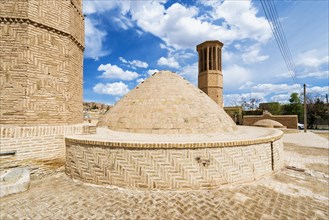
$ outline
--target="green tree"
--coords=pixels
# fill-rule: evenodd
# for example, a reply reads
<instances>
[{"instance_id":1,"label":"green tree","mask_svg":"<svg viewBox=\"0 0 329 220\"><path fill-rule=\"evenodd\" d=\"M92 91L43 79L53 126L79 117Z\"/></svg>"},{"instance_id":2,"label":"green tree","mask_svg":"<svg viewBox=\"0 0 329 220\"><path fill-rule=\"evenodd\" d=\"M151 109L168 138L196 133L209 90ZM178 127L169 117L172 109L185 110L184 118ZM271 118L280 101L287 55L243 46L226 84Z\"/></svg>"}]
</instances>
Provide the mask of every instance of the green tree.
<instances>
[{"instance_id":1,"label":"green tree","mask_svg":"<svg viewBox=\"0 0 329 220\"><path fill-rule=\"evenodd\" d=\"M308 127L314 127L316 130L317 128L319 118L320 119L327 119L329 118L329 114L328 105L326 105L323 101L318 98L310 98L308 99L307 108L307 115Z\"/></svg>"},{"instance_id":2,"label":"green tree","mask_svg":"<svg viewBox=\"0 0 329 220\"><path fill-rule=\"evenodd\" d=\"M282 107L280 103L276 102L270 102L266 103L260 103L259 108L262 110L266 110L272 114L275 115L281 115L282 113Z\"/></svg>"},{"instance_id":3,"label":"green tree","mask_svg":"<svg viewBox=\"0 0 329 220\"><path fill-rule=\"evenodd\" d=\"M283 106L283 114L288 115L297 115L298 117L298 121L301 122L302 122L303 118L303 108L302 104L300 100L300 97L298 93L292 93L290 96L289 102L290 103Z\"/></svg>"}]
</instances>

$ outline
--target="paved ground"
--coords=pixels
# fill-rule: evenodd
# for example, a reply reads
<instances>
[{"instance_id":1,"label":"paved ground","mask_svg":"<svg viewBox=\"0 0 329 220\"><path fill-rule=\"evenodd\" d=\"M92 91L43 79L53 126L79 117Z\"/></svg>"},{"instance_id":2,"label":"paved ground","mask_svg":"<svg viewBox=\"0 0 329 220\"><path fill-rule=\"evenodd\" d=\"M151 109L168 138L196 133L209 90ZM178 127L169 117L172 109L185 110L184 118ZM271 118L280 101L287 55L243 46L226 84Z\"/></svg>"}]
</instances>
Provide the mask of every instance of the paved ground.
<instances>
[{"instance_id":1,"label":"paved ground","mask_svg":"<svg viewBox=\"0 0 329 220\"><path fill-rule=\"evenodd\" d=\"M283 141L288 144L293 144L298 145L304 147L324 148L325 148L329 149L329 144L328 140L329 136L328 130L327 132L323 132L323 131L318 134L308 131L310 132L304 133L303 131L299 131L299 133L295 133L287 134L283 136Z\"/></svg>"},{"instance_id":2,"label":"paved ground","mask_svg":"<svg viewBox=\"0 0 329 220\"><path fill-rule=\"evenodd\" d=\"M7 219L208 219L329 219L329 150L325 148L329 141L319 136L300 135L294 136L285 135L285 161L287 167L277 174L266 177L262 180L249 183L226 186L210 190L180 191L138 191L116 188L100 188L73 181L62 172L32 181L30 190L26 192L1 198L1 206L0 219ZM314 140L309 147L306 139L310 137ZM317 146L313 143L324 143Z\"/></svg>"}]
</instances>

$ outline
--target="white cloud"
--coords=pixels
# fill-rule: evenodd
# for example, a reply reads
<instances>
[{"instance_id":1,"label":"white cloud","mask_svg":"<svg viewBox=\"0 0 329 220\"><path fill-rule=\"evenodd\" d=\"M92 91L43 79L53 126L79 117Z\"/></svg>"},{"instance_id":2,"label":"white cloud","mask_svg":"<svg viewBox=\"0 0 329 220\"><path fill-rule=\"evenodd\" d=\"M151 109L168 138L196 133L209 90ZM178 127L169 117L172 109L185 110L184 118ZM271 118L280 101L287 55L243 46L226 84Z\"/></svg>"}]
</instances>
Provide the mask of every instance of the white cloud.
<instances>
[{"instance_id":1,"label":"white cloud","mask_svg":"<svg viewBox=\"0 0 329 220\"><path fill-rule=\"evenodd\" d=\"M242 98L241 94L226 94L228 95L223 95L224 102L224 106L241 106L242 102Z\"/></svg>"},{"instance_id":2,"label":"white cloud","mask_svg":"<svg viewBox=\"0 0 329 220\"><path fill-rule=\"evenodd\" d=\"M113 18L113 19L118 26L124 30L128 30L128 29L133 27L134 26L132 22L129 19L122 15L117 15L117 16Z\"/></svg>"},{"instance_id":3,"label":"white cloud","mask_svg":"<svg viewBox=\"0 0 329 220\"><path fill-rule=\"evenodd\" d=\"M227 94L223 96L225 106L241 106L244 102L249 103L250 103L250 99L255 99L259 102L257 103L264 102L265 100L265 94L263 93L244 93L240 94Z\"/></svg>"},{"instance_id":4,"label":"white cloud","mask_svg":"<svg viewBox=\"0 0 329 220\"><path fill-rule=\"evenodd\" d=\"M84 5L84 10L85 14L103 13L114 8L120 9L121 15L118 17L124 17L127 19L120 19L120 25L125 29L134 25L133 22L144 31L152 34L162 39L164 43L159 46L169 51L168 58L163 58L159 62L170 67L179 68L178 57L175 58L176 64L171 58L177 50L194 49L196 45L203 41L211 39L219 39L226 44L234 41L250 39L254 41L264 43L272 36L268 23L264 17L257 17L257 9L248 1L237 2L229 1L205 1L204 4L209 4L212 10L206 13L207 16L200 16L206 14L193 6L188 6L177 3L172 4L166 9L164 5L168 0L161 1L87 1ZM256 48L245 55L244 59L246 63L260 62L268 58L260 53L260 49ZM223 53L223 60L225 60L231 54ZM213 22L217 19L225 20L220 24ZM179 57L179 60L184 59L184 57ZM186 60L192 56L187 56Z\"/></svg>"},{"instance_id":5,"label":"white cloud","mask_svg":"<svg viewBox=\"0 0 329 220\"><path fill-rule=\"evenodd\" d=\"M301 85L299 84L287 85L289 84L271 84L267 83L269 84L259 84L252 87L252 91L262 92L267 94L274 93L284 93L288 92L290 93L295 92L299 92L301 88Z\"/></svg>"},{"instance_id":6,"label":"white cloud","mask_svg":"<svg viewBox=\"0 0 329 220\"><path fill-rule=\"evenodd\" d=\"M181 51L180 51L174 55L176 59L182 60L187 59L189 59L198 55L196 53L192 53L185 51L187 50L183 50Z\"/></svg>"},{"instance_id":7,"label":"white cloud","mask_svg":"<svg viewBox=\"0 0 329 220\"><path fill-rule=\"evenodd\" d=\"M179 74L186 78L193 84L197 86L198 82L198 62L183 67L179 70Z\"/></svg>"},{"instance_id":8,"label":"white cloud","mask_svg":"<svg viewBox=\"0 0 329 220\"><path fill-rule=\"evenodd\" d=\"M176 68L176 69L180 67L179 63L176 61L174 57L164 58L166 57L162 57L157 61L157 65L163 66L167 66L172 68Z\"/></svg>"},{"instance_id":9,"label":"white cloud","mask_svg":"<svg viewBox=\"0 0 329 220\"><path fill-rule=\"evenodd\" d=\"M128 93L129 91L128 86L122 82L116 82L114 83L109 83L105 84L101 83L96 84L93 88L93 91L98 94L104 94L116 96L122 96Z\"/></svg>"},{"instance_id":10,"label":"white cloud","mask_svg":"<svg viewBox=\"0 0 329 220\"><path fill-rule=\"evenodd\" d=\"M291 76L292 78L291 73L288 72L285 72L275 75L277 78L291 78Z\"/></svg>"},{"instance_id":11,"label":"white cloud","mask_svg":"<svg viewBox=\"0 0 329 220\"><path fill-rule=\"evenodd\" d=\"M242 55L242 59L246 64L259 63L269 58L269 56L267 55L260 55L260 51L261 51L259 43L245 49L246 53L245 51Z\"/></svg>"},{"instance_id":12,"label":"white cloud","mask_svg":"<svg viewBox=\"0 0 329 220\"><path fill-rule=\"evenodd\" d=\"M100 77L103 78L117 79L126 80L128 81L133 79L138 78L139 74L138 73L126 70L126 71L115 65L108 64L104 65L102 64L98 67L98 71L104 71Z\"/></svg>"},{"instance_id":13,"label":"white cloud","mask_svg":"<svg viewBox=\"0 0 329 220\"><path fill-rule=\"evenodd\" d=\"M305 70L300 70L296 75L296 77L301 79L306 78L326 79L328 79L329 77L329 72L328 70L324 71L317 70L313 71L309 71L304 69ZM289 78L291 77L290 73L286 72L284 73L283 73L276 75L276 77L281 78Z\"/></svg>"},{"instance_id":14,"label":"white cloud","mask_svg":"<svg viewBox=\"0 0 329 220\"><path fill-rule=\"evenodd\" d=\"M271 96L270 101L275 102L285 103L289 102L290 97L291 93L287 93L285 94L279 94Z\"/></svg>"},{"instance_id":15,"label":"white cloud","mask_svg":"<svg viewBox=\"0 0 329 220\"><path fill-rule=\"evenodd\" d=\"M320 87L318 86L313 86L315 87L311 87L307 89L307 92L310 92L313 93L311 92L315 93L313 92L324 95L329 93L329 86Z\"/></svg>"},{"instance_id":16,"label":"white cloud","mask_svg":"<svg viewBox=\"0 0 329 220\"><path fill-rule=\"evenodd\" d=\"M324 79L328 79L329 77L329 71L318 71L314 72L310 72L302 73L297 75L297 78L311 78Z\"/></svg>"},{"instance_id":17,"label":"white cloud","mask_svg":"<svg viewBox=\"0 0 329 220\"><path fill-rule=\"evenodd\" d=\"M212 7L213 11L210 12L214 19L225 19L224 26L225 24L235 31L235 39L242 39L247 38L252 39L259 42L265 43L272 35L271 30L265 17L257 17L258 10L253 6L251 1L201 1L206 5Z\"/></svg>"},{"instance_id":18,"label":"white cloud","mask_svg":"<svg viewBox=\"0 0 329 220\"><path fill-rule=\"evenodd\" d=\"M323 68L323 65L329 64L329 56L327 55L319 54L321 53L317 50L310 50L303 53L298 54L297 58L298 58L296 63L297 69L295 73L296 77L301 79L308 78L325 79L329 78L329 72L327 67ZM281 78L288 78L292 75L286 72L285 73L279 74L278 77Z\"/></svg>"},{"instance_id":19,"label":"white cloud","mask_svg":"<svg viewBox=\"0 0 329 220\"><path fill-rule=\"evenodd\" d=\"M145 62L138 60L128 61L123 58L124 57L119 57L119 60L124 63L131 67L147 68L148 66L149 65Z\"/></svg>"},{"instance_id":20,"label":"white cloud","mask_svg":"<svg viewBox=\"0 0 329 220\"><path fill-rule=\"evenodd\" d=\"M239 50L242 48L242 45L239 43L235 44L234 43L234 47Z\"/></svg>"},{"instance_id":21,"label":"white cloud","mask_svg":"<svg viewBox=\"0 0 329 220\"><path fill-rule=\"evenodd\" d=\"M146 80L144 78L140 78L135 81L139 84L143 82L144 81Z\"/></svg>"},{"instance_id":22,"label":"white cloud","mask_svg":"<svg viewBox=\"0 0 329 220\"><path fill-rule=\"evenodd\" d=\"M96 27L97 23L97 21L96 20L92 20L88 18L85 18L85 47L86 45L84 56L87 58L91 58L97 60L98 60L98 58L109 54L111 52L103 50L103 43L105 39L106 35L106 32L102 31Z\"/></svg>"},{"instance_id":23,"label":"white cloud","mask_svg":"<svg viewBox=\"0 0 329 220\"><path fill-rule=\"evenodd\" d=\"M249 81L247 81L247 82L243 84L243 85L238 88L241 90L245 89L249 89L255 84L253 82Z\"/></svg>"},{"instance_id":24,"label":"white cloud","mask_svg":"<svg viewBox=\"0 0 329 220\"><path fill-rule=\"evenodd\" d=\"M150 69L147 71L148 75L152 75L157 72L159 72L159 70L157 69Z\"/></svg>"},{"instance_id":25,"label":"white cloud","mask_svg":"<svg viewBox=\"0 0 329 220\"><path fill-rule=\"evenodd\" d=\"M233 53L229 51L224 47L222 50L222 62L225 63L233 63L233 62L236 58L234 53L233 55Z\"/></svg>"},{"instance_id":26,"label":"white cloud","mask_svg":"<svg viewBox=\"0 0 329 220\"><path fill-rule=\"evenodd\" d=\"M250 80L251 76L250 70L241 66L234 64L235 65L231 65L223 69L223 74L224 86L227 87L236 87L243 84L245 82Z\"/></svg>"},{"instance_id":27,"label":"white cloud","mask_svg":"<svg viewBox=\"0 0 329 220\"><path fill-rule=\"evenodd\" d=\"M121 14L131 18L141 28L145 31L149 32L163 40L167 46L179 49L194 48L200 42L211 39L216 39L220 36L220 40L226 43L236 40L251 39L255 41L265 43L272 35L268 23L264 17L257 17L257 11L250 1L234 2L230 1L218 2L211 1L210 5L212 8L211 14L214 19L226 19L220 26L205 20L210 20L208 15L206 19L198 14L205 14L199 11L196 7L188 7L178 3L174 3L166 9L164 6L165 1L117 1L117 5L113 4L106 4L105 8L121 7ZM88 5L88 12L101 12L105 10L98 7L95 3L92 7Z\"/></svg>"},{"instance_id":28,"label":"white cloud","mask_svg":"<svg viewBox=\"0 0 329 220\"><path fill-rule=\"evenodd\" d=\"M84 1L83 4L83 13L87 15L91 14L98 13L98 14L114 8L118 6L118 2L114 1L93 0L91 1Z\"/></svg>"},{"instance_id":29,"label":"white cloud","mask_svg":"<svg viewBox=\"0 0 329 220\"><path fill-rule=\"evenodd\" d=\"M329 62L329 56L327 55L321 56L319 52L316 50L311 50L307 51L298 55L298 60L296 63L297 65L309 67L318 67L324 64L328 64Z\"/></svg>"},{"instance_id":30,"label":"white cloud","mask_svg":"<svg viewBox=\"0 0 329 220\"><path fill-rule=\"evenodd\" d=\"M163 49L167 50L169 53L170 54L174 53L175 51L176 53L176 49L171 46L167 46L166 44L162 43L160 43L160 48Z\"/></svg>"}]
</instances>

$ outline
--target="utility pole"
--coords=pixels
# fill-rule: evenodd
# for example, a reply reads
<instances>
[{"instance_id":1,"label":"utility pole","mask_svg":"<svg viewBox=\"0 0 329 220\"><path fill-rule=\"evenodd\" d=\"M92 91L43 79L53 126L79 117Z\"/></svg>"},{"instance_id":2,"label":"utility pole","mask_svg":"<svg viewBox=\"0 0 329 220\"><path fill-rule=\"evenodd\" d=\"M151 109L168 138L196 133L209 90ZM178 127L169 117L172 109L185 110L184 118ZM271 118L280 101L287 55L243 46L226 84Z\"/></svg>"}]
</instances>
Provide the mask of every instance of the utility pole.
<instances>
[{"instance_id":1,"label":"utility pole","mask_svg":"<svg viewBox=\"0 0 329 220\"><path fill-rule=\"evenodd\" d=\"M326 94L326 102L328 105L328 94Z\"/></svg>"},{"instance_id":2,"label":"utility pole","mask_svg":"<svg viewBox=\"0 0 329 220\"><path fill-rule=\"evenodd\" d=\"M306 134L307 130L307 115L306 100L306 84L304 84L304 131Z\"/></svg>"}]
</instances>

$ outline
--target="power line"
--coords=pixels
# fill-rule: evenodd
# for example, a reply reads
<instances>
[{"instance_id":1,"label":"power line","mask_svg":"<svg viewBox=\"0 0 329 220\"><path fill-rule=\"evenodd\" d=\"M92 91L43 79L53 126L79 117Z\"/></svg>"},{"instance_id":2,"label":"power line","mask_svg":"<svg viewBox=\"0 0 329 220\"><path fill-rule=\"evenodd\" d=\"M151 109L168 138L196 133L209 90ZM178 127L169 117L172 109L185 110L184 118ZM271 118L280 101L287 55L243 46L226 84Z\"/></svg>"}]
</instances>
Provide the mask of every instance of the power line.
<instances>
[{"instance_id":1,"label":"power line","mask_svg":"<svg viewBox=\"0 0 329 220\"><path fill-rule=\"evenodd\" d=\"M302 86L299 82L297 78L295 73L296 71L296 66L294 61L289 47L281 24L279 18L274 2L270 0L260 0L263 9L266 17L274 36L278 46L287 68L288 72L290 75L293 81L299 86L300 92L301 93L303 87Z\"/></svg>"},{"instance_id":2,"label":"power line","mask_svg":"<svg viewBox=\"0 0 329 220\"><path fill-rule=\"evenodd\" d=\"M282 27L278 14L276 7L273 0L261 0L261 3L266 16L268 22L274 35L282 56L286 64L287 69L295 84L299 85L299 92L301 95L303 88L302 83L300 83L296 75L296 65L293 58L291 51L288 45L287 40ZM308 88L308 94L312 93L317 95L319 97L323 97L326 95L323 95L315 91L311 88Z\"/></svg>"},{"instance_id":3,"label":"power line","mask_svg":"<svg viewBox=\"0 0 329 220\"><path fill-rule=\"evenodd\" d=\"M296 70L296 66L292 55L289 47L288 46L288 45L285 34L284 33L281 23L282 22L278 22L279 31L282 33L283 39L286 44L287 48L286 46L289 57L290 56L292 63L293 67L292 67L295 72ZM273 2L272 6L272 10L273 10L275 15L277 19L275 19L279 21L279 17L275 6Z\"/></svg>"}]
</instances>

